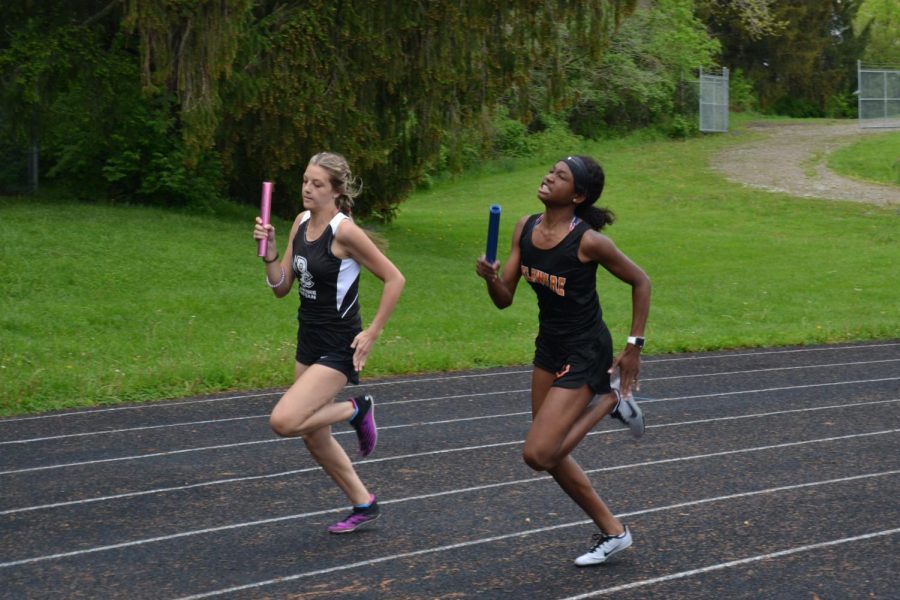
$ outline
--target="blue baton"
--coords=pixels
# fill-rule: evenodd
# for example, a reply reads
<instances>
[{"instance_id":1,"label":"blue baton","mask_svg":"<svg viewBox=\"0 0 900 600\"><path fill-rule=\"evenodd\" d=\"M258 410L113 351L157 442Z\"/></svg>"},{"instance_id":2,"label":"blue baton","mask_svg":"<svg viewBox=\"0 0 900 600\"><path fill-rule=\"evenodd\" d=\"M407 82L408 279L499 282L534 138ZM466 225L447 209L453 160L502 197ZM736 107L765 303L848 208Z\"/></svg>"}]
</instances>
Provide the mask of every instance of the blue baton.
<instances>
[{"instance_id":1,"label":"blue baton","mask_svg":"<svg viewBox=\"0 0 900 600\"><path fill-rule=\"evenodd\" d=\"M487 241L485 256L487 262L493 264L496 260L501 209L500 205L495 204L490 207Z\"/></svg>"}]
</instances>

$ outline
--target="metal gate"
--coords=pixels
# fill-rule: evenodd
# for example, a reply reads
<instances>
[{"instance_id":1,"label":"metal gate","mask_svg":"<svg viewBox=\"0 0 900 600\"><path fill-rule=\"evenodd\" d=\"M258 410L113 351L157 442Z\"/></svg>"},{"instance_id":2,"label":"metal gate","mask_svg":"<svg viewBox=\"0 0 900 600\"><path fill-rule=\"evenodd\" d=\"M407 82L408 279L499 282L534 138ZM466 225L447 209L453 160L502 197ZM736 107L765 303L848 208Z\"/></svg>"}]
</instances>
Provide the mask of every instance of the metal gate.
<instances>
[{"instance_id":1,"label":"metal gate","mask_svg":"<svg viewBox=\"0 0 900 600\"><path fill-rule=\"evenodd\" d=\"M699 97L699 129L703 132L728 132L729 86L729 72L727 68L723 68L720 74L706 74L701 66L699 77L700 92Z\"/></svg>"},{"instance_id":2,"label":"metal gate","mask_svg":"<svg viewBox=\"0 0 900 600\"><path fill-rule=\"evenodd\" d=\"M884 67L865 67L858 60L858 109L860 128L895 128L900 127L900 69Z\"/></svg>"}]
</instances>

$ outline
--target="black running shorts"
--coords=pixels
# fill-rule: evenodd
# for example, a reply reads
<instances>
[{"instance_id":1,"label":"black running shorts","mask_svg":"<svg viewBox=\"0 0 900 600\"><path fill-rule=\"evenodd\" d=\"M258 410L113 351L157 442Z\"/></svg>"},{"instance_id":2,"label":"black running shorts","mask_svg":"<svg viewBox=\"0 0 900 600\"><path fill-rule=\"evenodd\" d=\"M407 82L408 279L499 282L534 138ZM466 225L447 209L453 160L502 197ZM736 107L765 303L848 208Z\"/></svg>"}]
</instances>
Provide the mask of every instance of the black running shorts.
<instances>
[{"instance_id":1,"label":"black running shorts","mask_svg":"<svg viewBox=\"0 0 900 600\"><path fill-rule=\"evenodd\" d=\"M568 389L577 389L586 384L596 394L603 395L611 392L608 370L612 363L612 338L605 324L600 329L575 337L561 339L539 334L535 341L534 366L556 374L553 386Z\"/></svg>"},{"instance_id":2,"label":"black running shorts","mask_svg":"<svg viewBox=\"0 0 900 600\"><path fill-rule=\"evenodd\" d=\"M346 376L349 383L358 384L359 380L358 372L354 370L353 363L354 350L350 345L360 330L354 329L338 332L330 331L326 328L308 325L298 327L296 361L307 366L319 364L332 368L342 373Z\"/></svg>"}]
</instances>

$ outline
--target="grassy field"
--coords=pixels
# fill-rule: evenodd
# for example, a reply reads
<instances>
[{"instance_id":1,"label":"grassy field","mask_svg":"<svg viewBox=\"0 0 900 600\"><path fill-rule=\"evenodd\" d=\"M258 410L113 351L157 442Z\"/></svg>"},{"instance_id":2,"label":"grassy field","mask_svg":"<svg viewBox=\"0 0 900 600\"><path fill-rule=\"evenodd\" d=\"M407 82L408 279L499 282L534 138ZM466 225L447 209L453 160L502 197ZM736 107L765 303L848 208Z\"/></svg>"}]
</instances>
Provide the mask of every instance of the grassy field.
<instances>
[{"instance_id":1,"label":"grassy field","mask_svg":"<svg viewBox=\"0 0 900 600\"><path fill-rule=\"evenodd\" d=\"M828 167L833 170L846 176L873 182L900 185L900 131L874 134L859 142L839 149L829 156Z\"/></svg>"},{"instance_id":2,"label":"grassy field","mask_svg":"<svg viewBox=\"0 0 900 600\"><path fill-rule=\"evenodd\" d=\"M276 301L264 282L264 273L251 238L253 210L225 217L187 215L140 207L80 205L64 201L1 198L0 211L0 415L97 404L158 399L231 390L284 387L290 380L295 342L297 295ZM616 212L619 220L605 232L652 277L654 289L646 353L900 338L900 217L896 209L789 197L730 184L706 167L710 153L748 138L735 119L732 133L683 141L655 140L639 136L568 149L597 155L608 173L604 202ZM503 205L500 260L507 256L512 225L518 216L541 210L535 190L553 160L534 160L492 168L414 194L402 207L396 220L380 231L391 243L387 253L407 277L407 291L370 359L363 377L529 363L537 326L534 294L522 283L512 308L495 310L474 271L474 261L483 250L489 204ZM598 283L607 322L620 346L630 322L629 288L603 272ZM380 286L368 273L361 282L364 316L373 314ZM283 253L289 223L276 221Z\"/></svg>"}]
</instances>

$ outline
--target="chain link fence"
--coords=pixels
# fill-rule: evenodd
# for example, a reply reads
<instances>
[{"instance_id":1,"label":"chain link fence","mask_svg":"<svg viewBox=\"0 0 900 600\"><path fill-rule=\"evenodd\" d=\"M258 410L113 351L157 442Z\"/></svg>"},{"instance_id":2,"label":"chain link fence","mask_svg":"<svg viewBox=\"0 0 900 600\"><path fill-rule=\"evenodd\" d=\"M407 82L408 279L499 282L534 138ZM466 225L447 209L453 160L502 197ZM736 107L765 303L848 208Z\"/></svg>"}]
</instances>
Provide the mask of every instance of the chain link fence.
<instances>
[{"instance_id":1,"label":"chain link fence","mask_svg":"<svg viewBox=\"0 0 900 600\"><path fill-rule=\"evenodd\" d=\"M859 123L861 128L900 128L900 68L894 67L864 66L858 60L858 103Z\"/></svg>"},{"instance_id":2,"label":"chain link fence","mask_svg":"<svg viewBox=\"0 0 900 600\"><path fill-rule=\"evenodd\" d=\"M701 66L699 74L699 128L701 132L728 132L729 88L729 71L725 67L719 72L706 73Z\"/></svg>"}]
</instances>

